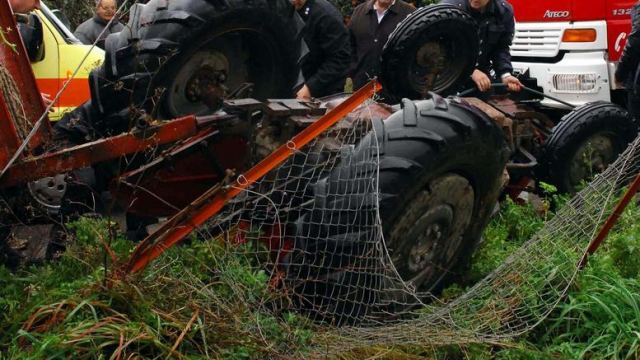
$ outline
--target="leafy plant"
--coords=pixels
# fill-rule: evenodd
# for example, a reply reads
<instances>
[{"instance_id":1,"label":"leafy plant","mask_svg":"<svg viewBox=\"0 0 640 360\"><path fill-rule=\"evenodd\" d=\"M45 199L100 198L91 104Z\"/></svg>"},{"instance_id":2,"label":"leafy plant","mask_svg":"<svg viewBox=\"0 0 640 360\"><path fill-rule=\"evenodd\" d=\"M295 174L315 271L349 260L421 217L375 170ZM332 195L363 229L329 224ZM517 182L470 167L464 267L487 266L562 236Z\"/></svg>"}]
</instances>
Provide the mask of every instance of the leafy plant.
<instances>
[{"instance_id":1,"label":"leafy plant","mask_svg":"<svg viewBox=\"0 0 640 360\"><path fill-rule=\"evenodd\" d=\"M11 358L120 357L164 358L168 357L186 357L269 358L302 354L312 342L317 328L303 316L295 313L274 311L279 300L278 293L269 288L270 278L255 255L255 244L224 245L219 239L193 240L189 245L171 248L143 274L123 282L115 282L104 286L105 266L105 244L120 258L127 256L135 245L119 236L114 238L107 220L82 219L69 226L75 231L75 240L58 262L12 271L0 266L0 355ZM634 205L627 210L603 247L593 256L559 307L535 330L514 343L405 348L400 344L389 349L377 347L358 349L343 356L347 358L378 356L417 358L530 359L561 358L635 358L639 352L640 340L640 264L637 254L640 225L636 224L640 209ZM445 290L441 300L452 300L466 291L465 287L489 273L539 229L547 215L537 213L532 207L506 202L485 233L483 242L462 282ZM558 248L550 256L552 260L540 265L545 279L526 279L554 289L555 273L560 280L573 268L575 255ZM524 306L535 306L536 294L518 293L517 299L506 293L502 300L517 301ZM494 302L496 309L508 305Z\"/></svg>"},{"instance_id":2,"label":"leafy plant","mask_svg":"<svg viewBox=\"0 0 640 360\"><path fill-rule=\"evenodd\" d=\"M560 312L547 328L553 338L549 347L550 351L559 353L571 358L614 358L618 359L635 358L640 354L640 285L637 280L624 279L617 276L599 272L595 276L591 270L591 274L586 274L579 280L579 290L569 295L568 301L560 306Z\"/></svg>"},{"instance_id":3,"label":"leafy plant","mask_svg":"<svg viewBox=\"0 0 640 360\"><path fill-rule=\"evenodd\" d=\"M59 9L63 11L65 15L71 23L71 31L74 31L77 26L86 20L91 18L93 15L93 11L95 7L94 1L78 0L45 0L45 3L50 7L54 9Z\"/></svg>"},{"instance_id":4,"label":"leafy plant","mask_svg":"<svg viewBox=\"0 0 640 360\"><path fill-rule=\"evenodd\" d=\"M531 205L527 204L523 205L517 205L511 199L506 199L501 206L501 210L489 225L485 231L482 244L473 257L470 269L464 277L465 283L472 284L483 278L496 268L511 254L535 233L543 224L544 218L537 214Z\"/></svg>"}]
</instances>

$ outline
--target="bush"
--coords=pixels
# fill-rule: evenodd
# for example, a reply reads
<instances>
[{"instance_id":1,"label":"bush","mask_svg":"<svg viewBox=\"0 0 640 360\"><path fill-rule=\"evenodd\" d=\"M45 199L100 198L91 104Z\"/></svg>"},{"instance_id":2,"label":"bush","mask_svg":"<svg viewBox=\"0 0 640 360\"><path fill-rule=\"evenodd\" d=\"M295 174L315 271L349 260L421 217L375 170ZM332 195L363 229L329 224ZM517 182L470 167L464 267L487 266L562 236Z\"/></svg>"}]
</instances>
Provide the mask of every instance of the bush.
<instances>
[{"instance_id":1,"label":"bush","mask_svg":"<svg viewBox=\"0 0 640 360\"><path fill-rule=\"evenodd\" d=\"M71 25L71 31L74 31L77 26L93 16L93 10L95 6L94 2L90 0L48 0L44 2L52 9L60 9L67 17L70 21Z\"/></svg>"},{"instance_id":2,"label":"bush","mask_svg":"<svg viewBox=\"0 0 640 360\"><path fill-rule=\"evenodd\" d=\"M72 32L80 24L93 16L93 11L95 6L93 1L81 0L46 0L46 5L53 9L61 9L70 21ZM329 0L333 5L337 7L346 19L350 17L355 7L365 1L361 0ZM412 4L417 7L421 7L439 2L439 0L404 0L407 2Z\"/></svg>"}]
</instances>

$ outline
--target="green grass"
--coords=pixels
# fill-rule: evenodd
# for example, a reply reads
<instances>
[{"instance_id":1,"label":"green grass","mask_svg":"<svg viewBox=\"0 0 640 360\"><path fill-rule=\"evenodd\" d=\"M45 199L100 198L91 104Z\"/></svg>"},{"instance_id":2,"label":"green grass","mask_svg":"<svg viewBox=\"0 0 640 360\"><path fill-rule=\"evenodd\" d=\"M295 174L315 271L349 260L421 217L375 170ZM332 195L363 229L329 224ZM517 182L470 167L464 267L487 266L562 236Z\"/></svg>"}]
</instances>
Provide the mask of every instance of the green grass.
<instances>
[{"instance_id":1,"label":"green grass","mask_svg":"<svg viewBox=\"0 0 640 360\"><path fill-rule=\"evenodd\" d=\"M505 259L523 244L527 240L543 225L545 218L537 214L535 210L529 205L517 205L507 198L503 204L501 210L485 230L482 243L480 247L475 253L472 260L470 269L464 276L463 282L467 284L472 284L480 280L503 263Z\"/></svg>"},{"instance_id":2,"label":"green grass","mask_svg":"<svg viewBox=\"0 0 640 360\"><path fill-rule=\"evenodd\" d=\"M285 358L298 356L307 350L317 329L300 315L288 312L274 312L272 305L279 300L268 287L269 276L257 266L251 248L241 246L229 253L217 240L197 241L171 249L147 271L128 282L117 282L105 285L105 261L103 244L108 242L119 258L126 258L135 245L120 237L109 240L106 222L92 219L82 219L71 226L76 233L76 240L59 261L21 269L15 272L0 266L0 357L26 359L93 358L191 358L214 357L237 359ZM607 241L579 276L566 298L542 324L524 337L503 345L481 344L405 350L401 347L385 349L375 347L359 350L355 358L380 356L384 358L493 359L636 358L640 351L640 223L640 209L633 204L625 213ZM457 284L445 290L442 297L452 299L497 267L516 249L537 231L551 214L538 214L530 207L506 202L485 233L483 244L473 258L470 268Z\"/></svg>"},{"instance_id":3,"label":"green grass","mask_svg":"<svg viewBox=\"0 0 640 360\"><path fill-rule=\"evenodd\" d=\"M576 282L571 288L567 296L544 322L526 336L505 347L478 344L460 348L442 348L442 358L500 359L636 359L640 354L640 234L640 209L637 204L631 204L600 249L590 258L586 268L579 274ZM543 224L544 218L537 214L529 207L506 203L499 214L492 222L485 233L484 243L474 256L469 272L462 279L463 286L458 284L447 290L457 294L464 292L464 285L471 285L501 264L503 260L532 235Z\"/></svg>"},{"instance_id":4,"label":"green grass","mask_svg":"<svg viewBox=\"0 0 640 360\"><path fill-rule=\"evenodd\" d=\"M253 258L247 248L245 257L241 248L227 253L218 241L195 241L189 246L181 246L171 249L145 273L127 282L116 282L104 287L104 260L102 243L107 241L106 223L84 218L72 226L77 231L77 241L58 262L21 269L17 273L0 266L0 357L42 359L75 358L180 358L221 357L239 359L280 357L284 354L294 354L305 349L312 336L311 323L295 313L272 313L265 302L270 299L267 274L249 265ZM118 237L111 244L112 250L122 259L129 253L135 244Z\"/></svg>"},{"instance_id":5,"label":"green grass","mask_svg":"<svg viewBox=\"0 0 640 360\"><path fill-rule=\"evenodd\" d=\"M601 249L590 259L587 267L580 275L567 298L543 325L541 331L546 332L546 336L541 336L537 341L547 352L560 355L567 358L589 358L636 359L640 354L640 262L638 258L638 247L640 239L640 225L637 220L640 216L640 208L633 203L623 216Z\"/></svg>"}]
</instances>

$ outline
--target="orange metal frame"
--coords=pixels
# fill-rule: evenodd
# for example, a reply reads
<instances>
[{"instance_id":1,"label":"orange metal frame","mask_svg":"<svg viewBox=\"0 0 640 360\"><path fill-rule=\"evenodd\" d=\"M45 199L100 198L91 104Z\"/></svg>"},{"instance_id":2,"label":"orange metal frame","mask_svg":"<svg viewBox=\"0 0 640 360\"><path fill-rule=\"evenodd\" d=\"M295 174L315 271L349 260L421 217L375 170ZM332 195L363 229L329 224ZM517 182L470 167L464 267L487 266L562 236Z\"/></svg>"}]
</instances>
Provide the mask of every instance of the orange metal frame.
<instances>
[{"instance_id":1,"label":"orange metal frame","mask_svg":"<svg viewBox=\"0 0 640 360\"><path fill-rule=\"evenodd\" d=\"M35 157L28 158L10 167L5 175L0 180L0 188L11 186L69 171L100 162L118 158L130 154L146 150L151 147L170 143L193 136L200 131L196 116L187 116L141 130L103 139Z\"/></svg>"},{"instance_id":2,"label":"orange metal frame","mask_svg":"<svg viewBox=\"0 0 640 360\"><path fill-rule=\"evenodd\" d=\"M143 269L152 261L169 248L181 241L199 226L215 215L224 207L227 202L235 197L273 169L282 163L296 151L304 146L348 114L382 88L376 80L372 80L342 103L337 106L311 125L302 131L242 175L238 176L233 186L216 185L196 200L189 206L178 213L159 229L141 242L116 276L137 272Z\"/></svg>"}]
</instances>

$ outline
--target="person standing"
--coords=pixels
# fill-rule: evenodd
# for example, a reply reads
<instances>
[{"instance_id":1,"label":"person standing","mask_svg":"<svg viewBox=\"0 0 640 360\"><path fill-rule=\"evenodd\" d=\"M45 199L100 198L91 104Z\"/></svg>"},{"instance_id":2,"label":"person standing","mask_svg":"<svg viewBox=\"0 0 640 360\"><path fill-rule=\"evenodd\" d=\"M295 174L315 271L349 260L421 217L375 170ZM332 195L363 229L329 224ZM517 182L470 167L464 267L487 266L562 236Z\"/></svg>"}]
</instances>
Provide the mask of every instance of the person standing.
<instances>
[{"instance_id":1,"label":"person standing","mask_svg":"<svg viewBox=\"0 0 640 360\"><path fill-rule=\"evenodd\" d=\"M82 43L90 45L97 41L96 45L104 50L104 40L109 34L119 32L124 28L124 25L115 19L109 24L109 22L114 18L117 9L116 0L96 0L95 15L78 26L75 31L74 34ZM108 23L110 28L103 32Z\"/></svg>"},{"instance_id":2,"label":"person standing","mask_svg":"<svg viewBox=\"0 0 640 360\"><path fill-rule=\"evenodd\" d=\"M636 120L640 119L640 1L631 10L632 27L622 54L616 69L615 76L616 86L627 88L627 108L629 112Z\"/></svg>"},{"instance_id":3,"label":"person standing","mask_svg":"<svg viewBox=\"0 0 640 360\"><path fill-rule=\"evenodd\" d=\"M415 7L401 0L369 0L355 7L349 26L352 54L350 73L353 83L354 91L363 86L371 79L379 74L380 68L380 59L383 48L389 36L399 23L415 10Z\"/></svg>"},{"instance_id":4,"label":"person standing","mask_svg":"<svg viewBox=\"0 0 640 360\"><path fill-rule=\"evenodd\" d=\"M322 97L343 91L350 61L350 48L348 31L343 22L343 17L335 7L326 0L291 0L293 5L305 23L303 37L309 49L309 53L302 59L301 68L304 79L304 83L296 94L296 98L305 100L314 97Z\"/></svg>"},{"instance_id":5,"label":"person standing","mask_svg":"<svg viewBox=\"0 0 640 360\"><path fill-rule=\"evenodd\" d=\"M513 70L511 62L510 47L512 43L515 31L515 23L513 7L505 0L442 0L441 3L457 6L469 13L478 23L479 47L478 62L472 74L471 79L480 92L485 92L491 89L492 77L500 80L511 91L519 91L523 88L519 80L512 74Z\"/></svg>"}]
</instances>

